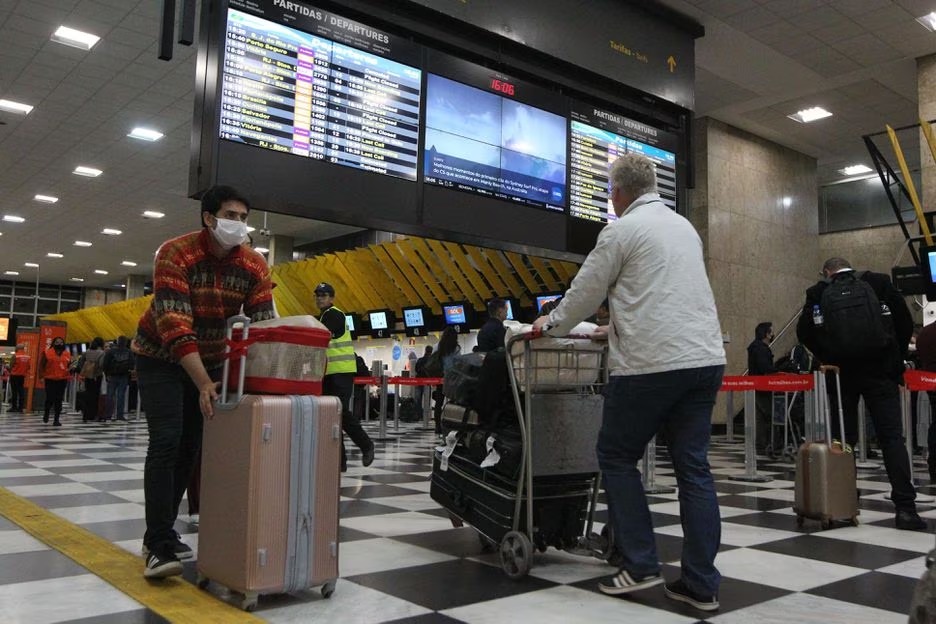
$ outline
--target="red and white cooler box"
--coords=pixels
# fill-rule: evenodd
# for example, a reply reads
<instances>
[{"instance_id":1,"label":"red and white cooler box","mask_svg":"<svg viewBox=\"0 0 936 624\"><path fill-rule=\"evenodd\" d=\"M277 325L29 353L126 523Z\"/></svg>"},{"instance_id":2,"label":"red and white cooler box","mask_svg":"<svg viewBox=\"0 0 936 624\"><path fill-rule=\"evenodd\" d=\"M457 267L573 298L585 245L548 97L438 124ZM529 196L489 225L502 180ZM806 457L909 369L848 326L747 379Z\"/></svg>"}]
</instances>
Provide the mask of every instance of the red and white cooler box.
<instances>
[{"instance_id":1,"label":"red and white cooler box","mask_svg":"<svg viewBox=\"0 0 936 624\"><path fill-rule=\"evenodd\" d=\"M243 338L239 326L234 328L230 354L231 362L229 383L236 387L239 373L241 354L246 353L244 392L255 394L322 395L322 380L327 366L327 348L331 335L325 326L312 316L293 316L250 323L247 339Z\"/></svg>"}]
</instances>

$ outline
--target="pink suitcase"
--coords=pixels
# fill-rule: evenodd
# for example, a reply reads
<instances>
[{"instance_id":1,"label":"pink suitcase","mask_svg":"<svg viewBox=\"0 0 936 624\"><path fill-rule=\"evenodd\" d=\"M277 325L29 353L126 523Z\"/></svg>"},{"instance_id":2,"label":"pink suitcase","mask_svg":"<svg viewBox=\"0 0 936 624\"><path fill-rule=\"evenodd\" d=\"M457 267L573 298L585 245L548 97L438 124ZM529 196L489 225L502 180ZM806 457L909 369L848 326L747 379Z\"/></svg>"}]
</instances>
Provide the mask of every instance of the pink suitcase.
<instances>
[{"instance_id":1,"label":"pink suitcase","mask_svg":"<svg viewBox=\"0 0 936 624\"><path fill-rule=\"evenodd\" d=\"M334 592L338 571L338 513L340 478L341 406L337 397L238 395L236 401L217 404L214 418L204 422L198 564L198 586L206 587L209 579L245 595L240 607L252 611L260 594L285 593L321 586L322 595L327 598Z\"/></svg>"}]
</instances>

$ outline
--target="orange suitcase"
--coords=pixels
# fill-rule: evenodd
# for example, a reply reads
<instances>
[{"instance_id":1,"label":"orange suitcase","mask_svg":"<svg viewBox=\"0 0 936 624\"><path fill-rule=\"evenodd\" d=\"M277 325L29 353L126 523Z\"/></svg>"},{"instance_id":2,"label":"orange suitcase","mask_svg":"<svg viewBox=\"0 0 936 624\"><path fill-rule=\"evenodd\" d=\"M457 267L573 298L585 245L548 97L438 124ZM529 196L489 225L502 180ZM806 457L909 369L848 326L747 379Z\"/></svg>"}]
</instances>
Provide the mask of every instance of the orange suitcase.
<instances>
[{"instance_id":1,"label":"orange suitcase","mask_svg":"<svg viewBox=\"0 0 936 624\"><path fill-rule=\"evenodd\" d=\"M341 407L338 397L238 395L237 401L217 404L213 420L205 419L202 451L201 496L198 560L198 585L205 588L209 579L244 595L241 607L249 611L256 607L259 594L286 593L321 586L322 596L331 597L338 575L338 512L340 479Z\"/></svg>"}]
</instances>

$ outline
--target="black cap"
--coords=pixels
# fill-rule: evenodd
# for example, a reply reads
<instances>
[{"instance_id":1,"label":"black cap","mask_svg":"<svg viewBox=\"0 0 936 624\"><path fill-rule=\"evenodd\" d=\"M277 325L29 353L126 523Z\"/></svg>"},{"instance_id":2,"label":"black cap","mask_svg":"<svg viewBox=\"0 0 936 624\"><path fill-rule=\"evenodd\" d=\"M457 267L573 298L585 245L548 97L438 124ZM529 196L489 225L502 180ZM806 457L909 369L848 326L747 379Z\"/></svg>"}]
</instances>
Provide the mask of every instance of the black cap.
<instances>
[{"instance_id":1,"label":"black cap","mask_svg":"<svg viewBox=\"0 0 936 624\"><path fill-rule=\"evenodd\" d=\"M323 282L317 285L314 290L314 294L326 294L331 296L335 296L335 290L333 286L327 283Z\"/></svg>"}]
</instances>

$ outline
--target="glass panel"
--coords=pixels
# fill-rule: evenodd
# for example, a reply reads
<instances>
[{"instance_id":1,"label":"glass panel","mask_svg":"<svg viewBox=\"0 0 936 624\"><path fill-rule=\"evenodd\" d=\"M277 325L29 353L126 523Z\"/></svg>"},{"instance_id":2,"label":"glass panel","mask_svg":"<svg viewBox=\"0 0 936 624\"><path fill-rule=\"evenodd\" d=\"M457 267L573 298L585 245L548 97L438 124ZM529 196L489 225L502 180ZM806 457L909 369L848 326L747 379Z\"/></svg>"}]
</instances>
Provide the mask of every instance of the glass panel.
<instances>
[{"instance_id":1,"label":"glass panel","mask_svg":"<svg viewBox=\"0 0 936 624\"><path fill-rule=\"evenodd\" d=\"M9 312L10 310L11 297L7 296L0 296L0 312Z\"/></svg>"},{"instance_id":2,"label":"glass panel","mask_svg":"<svg viewBox=\"0 0 936 624\"><path fill-rule=\"evenodd\" d=\"M30 296L35 295L36 289L35 284L21 283L15 283L15 289L14 294L16 297L25 296Z\"/></svg>"},{"instance_id":3,"label":"glass panel","mask_svg":"<svg viewBox=\"0 0 936 624\"><path fill-rule=\"evenodd\" d=\"M12 294L12 284L9 282L0 282L0 294L5 294L7 295Z\"/></svg>"},{"instance_id":4,"label":"glass panel","mask_svg":"<svg viewBox=\"0 0 936 624\"><path fill-rule=\"evenodd\" d=\"M80 302L76 301L65 301L63 300L60 305L60 312L68 312L78 310L80 306Z\"/></svg>"},{"instance_id":5,"label":"glass panel","mask_svg":"<svg viewBox=\"0 0 936 624\"><path fill-rule=\"evenodd\" d=\"M59 295L59 288L56 286L40 285L39 292L39 296L42 298L57 299Z\"/></svg>"},{"instance_id":6,"label":"glass panel","mask_svg":"<svg viewBox=\"0 0 936 624\"><path fill-rule=\"evenodd\" d=\"M18 324L18 327L36 327L35 320L35 316L31 315L15 314L13 316L16 320Z\"/></svg>"},{"instance_id":7,"label":"glass panel","mask_svg":"<svg viewBox=\"0 0 936 624\"><path fill-rule=\"evenodd\" d=\"M54 314L58 313L58 300L48 300L40 299L38 303L38 311L39 315Z\"/></svg>"},{"instance_id":8,"label":"glass panel","mask_svg":"<svg viewBox=\"0 0 936 624\"><path fill-rule=\"evenodd\" d=\"M20 313L33 313L35 303L33 298L20 298L18 297L13 299L13 311Z\"/></svg>"},{"instance_id":9,"label":"glass panel","mask_svg":"<svg viewBox=\"0 0 936 624\"><path fill-rule=\"evenodd\" d=\"M81 288L75 288L61 287L61 299L71 301L80 301L81 297Z\"/></svg>"}]
</instances>

